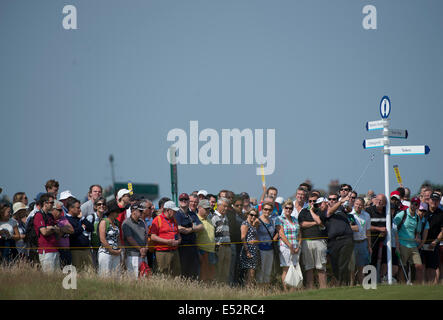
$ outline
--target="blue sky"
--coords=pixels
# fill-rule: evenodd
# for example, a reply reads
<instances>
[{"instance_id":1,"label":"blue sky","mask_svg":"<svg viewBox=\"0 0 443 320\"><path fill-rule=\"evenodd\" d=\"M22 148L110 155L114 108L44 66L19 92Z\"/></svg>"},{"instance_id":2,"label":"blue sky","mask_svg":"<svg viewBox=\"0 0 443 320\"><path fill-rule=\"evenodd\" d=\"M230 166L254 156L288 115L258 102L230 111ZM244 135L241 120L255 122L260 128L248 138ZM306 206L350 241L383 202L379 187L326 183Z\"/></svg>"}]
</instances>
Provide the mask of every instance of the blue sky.
<instances>
[{"instance_id":1,"label":"blue sky","mask_svg":"<svg viewBox=\"0 0 443 320\"><path fill-rule=\"evenodd\" d=\"M241 0L67 1L36 1L6 0L0 2L0 36L3 45L0 51L0 124L3 149L0 169L1 187L10 196L21 190L33 197L43 189L44 183L52 177L61 182L60 191L68 189L82 198L91 184L110 185L111 173L108 156L114 154L117 180L159 184L161 195L170 196L170 173L166 153L172 142L167 141L168 132L177 127L189 133L190 120L198 120L200 129L211 128L221 134L221 129L275 129L275 172L266 178L268 184L277 186L282 197L292 196L298 184L309 178L316 188L325 189L332 178L354 185L370 161L371 152L376 154L356 189L361 193L371 189L384 193L383 159L381 149L363 150L362 139L381 137L380 132L365 132L365 122L380 119L378 108L381 97L388 94L392 102L391 127L410 131L407 140L392 140L393 145L430 145L431 153L425 156L390 156L390 189L398 187L392 166L398 165L405 185L416 191L424 180L442 184L443 90L442 2L437 0L409 1L295 0L288 1ZM215 193L224 188L259 196L261 189L261 178L255 174L256 165L197 165L178 166L179 193L202 189ZM71 4L77 8L78 30L63 30L63 6ZM364 30L362 8L369 3L377 8L377 30Z\"/></svg>"}]
</instances>

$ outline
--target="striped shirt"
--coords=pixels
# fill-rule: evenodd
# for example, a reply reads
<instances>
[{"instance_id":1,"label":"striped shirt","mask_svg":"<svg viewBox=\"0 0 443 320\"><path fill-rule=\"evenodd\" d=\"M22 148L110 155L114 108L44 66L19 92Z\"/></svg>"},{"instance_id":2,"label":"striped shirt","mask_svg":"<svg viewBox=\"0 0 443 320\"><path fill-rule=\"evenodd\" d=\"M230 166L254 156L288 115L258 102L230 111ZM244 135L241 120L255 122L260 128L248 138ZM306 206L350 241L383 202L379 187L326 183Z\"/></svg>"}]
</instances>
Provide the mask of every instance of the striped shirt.
<instances>
[{"instance_id":1,"label":"striped shirt","mask_svg":"<svg viewBox=\"0 0 443 320\"><path fill-rule=\"evenodd\" d=\"M217 211L216 210L212 218L212 224L214 225L215 229L215 240L216 244L224 243L228 243L231 241L230 238L230 233L228 219L226 216L223 216Z\"/></svg>"},{"instance_id":2,"label":"striped shirt","mask_svg":"<svg viewBox=\"0 0 443 320\"><path fill-rule=\"evenodd\" d=\"M295 217L291 216L290 218L291 218L293 223L289 223L291 222L282 214L277 218L275 222L276 226L278 225L282 226L285 235L288 241L296 248L298 247L298 238L300 231L300 227L298 221ZM281 239L280 242L280 246L288 248L288 247Z\"/></svg>"}]
</instances>

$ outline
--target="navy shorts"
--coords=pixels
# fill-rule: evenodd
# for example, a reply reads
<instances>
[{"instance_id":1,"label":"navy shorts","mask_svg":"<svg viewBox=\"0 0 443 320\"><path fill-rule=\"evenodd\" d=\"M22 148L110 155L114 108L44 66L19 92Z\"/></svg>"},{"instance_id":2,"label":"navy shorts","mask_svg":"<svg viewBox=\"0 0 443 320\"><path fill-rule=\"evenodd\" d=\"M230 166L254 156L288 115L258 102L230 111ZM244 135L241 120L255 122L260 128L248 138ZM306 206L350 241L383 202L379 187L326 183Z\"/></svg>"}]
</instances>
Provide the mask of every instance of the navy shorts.
<instances>
[{"instance_id":1,"label":"navy shorts","mask_svg":"<svg viewBox=\"0 0 443 320\"><path fill-rule=\"evenodd\" d=\"M425 268L434 269L438 269L440 261L439 246L437 245L434 249L433 251L424 250L420 250L420 254L422 261L422 263L427 267Z\"/></svg>"}]
</instances>

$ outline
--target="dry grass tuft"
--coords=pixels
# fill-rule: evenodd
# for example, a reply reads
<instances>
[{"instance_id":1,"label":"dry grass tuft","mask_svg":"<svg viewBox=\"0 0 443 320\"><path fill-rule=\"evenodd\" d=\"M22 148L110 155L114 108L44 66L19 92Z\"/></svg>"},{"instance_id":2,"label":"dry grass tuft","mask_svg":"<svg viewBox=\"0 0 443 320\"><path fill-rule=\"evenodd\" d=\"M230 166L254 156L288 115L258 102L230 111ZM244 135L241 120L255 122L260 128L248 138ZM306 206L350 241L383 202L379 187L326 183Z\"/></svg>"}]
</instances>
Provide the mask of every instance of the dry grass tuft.
<instances>
[{"instance_id":1,"label":"dry grass tuft","mask_svg":"<svg viewBox=\"0 0 443 320\"><path fill-rule=\"evenodd\" d=\"M52 274L44 274L38 267L27 264L17 264L11 267L0 267L0 299L96 299L100 300L119 299L124 299L138 300L142 299L155 300L223 300L248 299L259 299L283 293L275 288L266 288L258 286L247 288L233 288L225 284L215 283L205 283L177 277L173 278L157 274L145 279L135 279L126 274L116 277L102 278L98 276L92 268L78 273L76 290L67 290L62 287L63 280L67 275L60 272Z\"/></svg>"}]
</instances>

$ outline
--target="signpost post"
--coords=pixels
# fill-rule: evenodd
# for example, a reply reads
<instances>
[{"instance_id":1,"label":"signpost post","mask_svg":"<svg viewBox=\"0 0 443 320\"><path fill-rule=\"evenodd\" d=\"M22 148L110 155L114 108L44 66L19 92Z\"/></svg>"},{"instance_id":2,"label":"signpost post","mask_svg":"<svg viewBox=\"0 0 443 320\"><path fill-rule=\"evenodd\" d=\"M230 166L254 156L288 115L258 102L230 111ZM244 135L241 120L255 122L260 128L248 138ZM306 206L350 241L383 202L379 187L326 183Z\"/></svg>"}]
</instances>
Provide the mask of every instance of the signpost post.
<instances>
[{"instance_id":1,"label":"signpost post","mask_svg":"<svg viewBox=\"0 0 443 320\"><path fill-rule=\"evenodd\" d=\"M171 187L172 199L176 204L178 207L178 190L177 177L176 148L171 146L169 150L170 154L170 162L171 182Z\"/></svg>"},{"instance_id":2,"label":"signpost post","mask_svg":"<svg viewBox=\"0 0 443 320\"><path fill-rule=\"evenodd\" d=\"M387 246L388 284L392 284L392 254L391 231L391 218L389 202L390 198L389 187L389 155L407 155L428 154L430 150L429 146L390 146L390 142L389 138L398 138L407 139L409 131L400 129L389 129L389 122L388 118L391 111L391 103L389 97L383 96L380 102L380 109L379 109L382 120L370 121L366 123L366 131L383 130L383 138L373 139L367 139L363 141L363 148L365 149L383 147L384 161L385 193L387 201L385 214L386 214Z\"/></svg>"}]
</instances>

